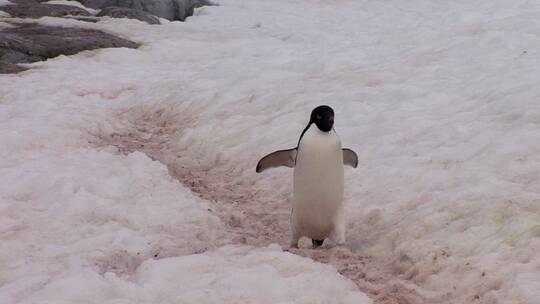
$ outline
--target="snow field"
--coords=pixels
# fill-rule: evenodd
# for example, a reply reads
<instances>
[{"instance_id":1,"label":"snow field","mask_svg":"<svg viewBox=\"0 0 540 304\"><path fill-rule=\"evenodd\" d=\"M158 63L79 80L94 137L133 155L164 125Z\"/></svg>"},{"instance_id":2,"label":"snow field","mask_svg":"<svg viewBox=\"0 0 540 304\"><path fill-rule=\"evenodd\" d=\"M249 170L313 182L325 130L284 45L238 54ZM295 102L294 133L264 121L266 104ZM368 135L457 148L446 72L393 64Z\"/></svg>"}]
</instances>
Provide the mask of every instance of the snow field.
<instances>
[{"instance_id":1,"label":"snow field","mask_svg":"<svg viewBox=\"0 0 540 304\"><path fill-rule=\"evenodd\" d=\"M2 176L19 179L20 186L2 190L4 208L14 214L1 224L11 241L3 250L3 261L14 252L27 253L19 260L35 260L33 267L77 272L86 262L87 280L108 286L112 274L101 276L102 268L89 265L100 256L82 257L69 245L64 256L76 260L67 268L40 256L48 242L43 237L34 238L36 226L27 224L40 218L32 207L41 205L48 218L79 222L64 204L84 205L73 193L76 185L52 187L63 175L84 180L97 198L85 207L109 205L100 194L115 190L119 211L107 206L96 222L113 213L113 240L127 227L137 232L137 244L108 245L109 239L99 244L115 258L123 247L145 248L145 259L134 258L133 265L150 265L157 248L142 245L146 241L165 243L172 267L183 267L179 261L200 256L174 257L227 243L227 237L217 237L224 225L206 210L206 204L170 179L165 168L139 153L122 157L113 147L94 149L92 135L136 128L137 122L119 120L116 112L167 109L178 114L172 142L164 143L185 168L203 168L209 185L224 192L247 191L254 207L281 200L280 205L268 206L269 214L283 212L290 189L291 170L279 169L260 176L253 172L258 158L274 150L293 147L314 105L331 104L336 112L336 129L345 145L359 152L359 171L346 170L346 203L349 219L348 240L354 250L367 255L423 295L426 303L538 303L540 299L540 208L538 127L540 123L539 90L537 84L540 7L529 1L458 1L447 3L419 0L410 2L332 1L230 1L198 10L197 16L185 23L167 22L156 28L131 20L109 20L95 25L44 18L39 21L48 24L66 24L104 29L145 44L138 50L99 50L33 64L34 71L0 78L3 140ZM132 213L130 196L141 191L160 199L135 201L156 204L162 215L183 206L196 213L201 236L179 233L190 226L174 215L164 227L147 228L147 220L157 226L162 220L141 219L148 208ZM18 279L20 294L42 289L43 281L25 279L32 267L21 264L2 276L5 283ZM140 171L155 170L157 186L148 190L149 176L129 186L134 159L140 161ZM227 262L228 252L218 249L220 268L228 274L241 265ZM121 179L113 190L82 178L89 171L95 180ZM66 197L59 206L60 215L47 209L59 192ZM56 175L44 174L36 183L27 172L39 169ZM289 301L303 301L288 284L286 294ZM116 276L142 271L140 267L123 267ZM14 197L31 197L27 207L18 207ZM334 274L336 290L349 286ZM44 186L35 193L26 189L35 184ZM40 273L55 283L47 269ZM95 162L101 158L106 165L96 168ZM188 242L192 252L177 243ZM239 299L214 293L220 299ZM161 293L171 300L175 292ZM175 195L161 197L166 189ZM60 234L51 232L48 237L56 239ZM71 244L68 235L59 241ZM29 251L31 240L38 250ZM306 260L293 260L290 267ZM26 302L30 298L8 298ZM255 249L253 255L267 256ZM281 253L284 262L291 256ZM73 239L82 234L75 229Z\"/></svg>"}]
</instances>

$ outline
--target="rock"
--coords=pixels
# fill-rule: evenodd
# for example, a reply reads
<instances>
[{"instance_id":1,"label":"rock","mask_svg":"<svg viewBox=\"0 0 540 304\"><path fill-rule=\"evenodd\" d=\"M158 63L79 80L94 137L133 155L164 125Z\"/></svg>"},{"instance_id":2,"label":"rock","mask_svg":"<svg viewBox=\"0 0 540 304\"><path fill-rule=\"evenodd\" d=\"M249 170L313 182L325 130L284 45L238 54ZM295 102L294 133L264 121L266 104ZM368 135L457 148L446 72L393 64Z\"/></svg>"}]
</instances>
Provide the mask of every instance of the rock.
<instances>
[{"instance_id":1,"label":"rock","mask_svg":"<svg viewBox=\"0 0 540 304\"><path fill-rule=\"evenodd\" d=\"M175 3L176 11L175 20L185 21L188 17L193 16L194 10L197 4L198 6L198 1L190 0L173 0L174 5Z\"/></svg>"},{"instance_id":2,"label":"rock","mask_svg":"<svg viewBox=\"0 0 540 304\"><path fill-rule=\"evenodd\" d=\"M14 64L17 63L29 63L41 60L41 57L26 54L19 51L9 49L5 48L0 48L0 62L5 62Z\"/></svg>"},{"instance_id":3,"label":"rock","mask_svg":"<svg viewBox=\"0 0 540 304\"><path fill-rule=\"evenodd\" d=\"M42 4L37 2L29 1L21 1L13 4L2 6L1 10L11 15L11 17L22 18L38 18L46 16L56 17L60 17L68 15L77 16L90 16L90 13L83 9L78 7L68 5L52 4Z\"/></svg>"},{"instance_id":4,"label":"rock","mask_svg":"<svg viewBox=\"0 0 540 304\"><path fill-rule=\"evenodd\" d=\"M193 15L194 9L202 6L215 5L208 0L80 0L82 4L88 7L96 9L100 9L108 7L117 7L128 8L147 12L153 15L173 21L176 20L185 21L186 18Z\"/></svg>"},{"instance_id":5,"label":"rock","mask_svg":"<svg viewBox=\"0 0 540 304\"><path fill-rule=\"evenodd\" d=\"M176 12L173 0L108 0L104 5L104 7L121 7L144 11L156 16L170 20L176 20Z\"/></svg>"},{"instance_id":6,"label":"rock","mask_svg":"<svg viewBox=\"0 0 540 304\"><path fill-rule=\"evenodd\" d=\"M86 7L94 9L101 9L105 7L106 7L105 4L108 0L77 0Z\"/></svg>"},{"instance_id":7,"label":"rock","mask_svg":"<svg viewBox=\"0 0 540 304\"><path fill-rule=\"evenodd\" d=\"M209 0L175 0L176 4L178 8L178 20L184 21L187 17L193 16L194 10L195 8L199 8L205 6L213 6L217 5Z\"/></svg>"},{"instance_id":8,"label":"rock","mask_svg":"<svg viewBox=\"0 0 540 304\"><path fill-rule=\"evenodd\" d=\"M94 23L101 21L101 19L100 17L90 16L65 16L62 18L67 19L71 19L85 22Z\"/></svg>"},{"instance_id":9,"label":"rock","mask_svg":"<svg viewBox=\"0 0 540 304\"><path fill-rule=\"evenodd\" d=\"M86 50L91 50L100 48L121 47L135 48L139 46L137 43L106 33L97 30L78 28L51 27L30 23L23 23L19 24L13 24L17 27L6 28L0 31L0 62L2 65L1 72L14 71L13 63L33 62L62 55L71 55Z\"/></svg>"},{"instance_id":10,"label":"rock","mask_svg":"<svg viewBox=\"0 0 540 304\"><path fill-rule=\"evenodd\" d=\"M158 18L144 11L129 8L115 7L107 7L102 9L100 13L96 16L102 17L100 16L107 16L115 18L124 18L135 19L152 24L158 24L160 23Z\"/></svg>"},{"instance_id":11,"label":"rock","mask_svg":"<svg viewBox=\"0 0 540 304\"><path fill-rule=\"evenodd\" d=\"M4 62L0 61L0 74L17 73L27 70L27 68L22 67L15 64Z\"/></svg>"}]
</instances>

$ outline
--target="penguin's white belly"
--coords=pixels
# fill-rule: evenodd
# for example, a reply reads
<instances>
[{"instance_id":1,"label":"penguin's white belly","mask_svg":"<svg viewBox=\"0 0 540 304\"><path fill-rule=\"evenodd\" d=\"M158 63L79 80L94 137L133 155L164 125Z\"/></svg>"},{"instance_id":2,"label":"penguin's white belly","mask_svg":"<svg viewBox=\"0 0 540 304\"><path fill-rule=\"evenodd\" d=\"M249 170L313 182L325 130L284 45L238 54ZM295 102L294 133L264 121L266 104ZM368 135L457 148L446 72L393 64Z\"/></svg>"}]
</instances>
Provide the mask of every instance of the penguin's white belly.
<instances>
[{"instance_id":1,"label":"penguin's white belly","mask_svg":"<svg viewBox=\"0 0 540 304\"><path fill-rule=\"evenodd\" d=\"M295 234L319 240L328 237L335 227L337 214L342 206L344 185L343 155L339 138L334 131L325 133L314 127L307 130L299 144L294 173L294 197L292 219L292 223Z\"/></svg>"}]
</instances>

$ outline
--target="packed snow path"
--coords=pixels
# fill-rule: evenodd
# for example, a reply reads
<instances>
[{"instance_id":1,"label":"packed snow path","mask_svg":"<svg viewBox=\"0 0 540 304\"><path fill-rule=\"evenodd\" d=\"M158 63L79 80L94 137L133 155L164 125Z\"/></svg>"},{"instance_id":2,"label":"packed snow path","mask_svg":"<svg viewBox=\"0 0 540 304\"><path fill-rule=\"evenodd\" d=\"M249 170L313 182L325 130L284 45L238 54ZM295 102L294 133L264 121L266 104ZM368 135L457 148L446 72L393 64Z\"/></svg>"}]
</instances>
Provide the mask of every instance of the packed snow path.
<instances>
[{"instance_id":1,"label":"packed snow path","mask_svg":"<svg viewBox=\"0 0 540 304\"><path fill-rule=\"evenodd\" d=\"M75 302L98 290L96 301L175 301L176 287L168 282L182 282L189 292L184 299L198 300L210 286L222 292L211 296L226 302L267 298L263 282L287 278L294 280L275 288L280 300L308 303L315 301L355 302L362 296L347 281L321 266L271 248L251 249L238 245L263 246L273 243L287 246L291 171L284 168L256 176L253 168L264 153L294 146L313 106L330 103L336 111L336 128L344 144L360 154L359 169L346 171L346 207L349 214L347 239L354 253L345 249L297 250L297 254L333 265L378 303L540 303L540 111L538 77L540 70L540 5L529 1L343 1L251 1L221 1L221 6L204 8L188 22L150 26L134 21L115 20L94 24L44 18L40 22L52 25L60 23L106 30L144 44L140 50L99 50L34 64L35 69L20 75L0 77L1 177L6 181L1 189L0 299L22 303L58 296ZM173 179L178 180L201 196L194 196ZM297 290L310 287L315 291L304 295ZM253 292L235 292L247 284ZM242 268L241 280L232 274ZM216 277L212 268L225 275Z\"/></svg>"},{"instance_id":2,"label":"packed snow path","mask_svg":"<svg viewBox=\"0 0 540 304\"><path fill-rule=\"evenodd\" d=\"M102 147L113 146L123 153L143 152L151 158L166 165L171 176L182 182L202 198L213 203L209 211L217 215L229 226L230 234L229 239L235 244L245 244L259 247L277 243L286 248L290 237L289 229L290 207L288 196L267 189L259 190L250 183L238 182L230 168L225 169L219 166L198 165L179 157L187 152L187 148L176 145L182 136L183 124L180 118L183 114L171 112L171 109L153 109L145 107L141 109L133 108L126 112L121 112L112 120L124 123L125 127L114 127L115 132L97 134L92 142ZM415 289L397 277L388 265L381 265L368 256L356 254L345 248L334 248L330 249L326 248L322 250L302 249L290 249L291 252L333 265L338 271L354 281L362 290L368 292L377 303L425 303L424 299ZM311 244L308 242L305 247L310 248ZM174 254L167 251L168 255Z\"/></svg>"}]
</instances>

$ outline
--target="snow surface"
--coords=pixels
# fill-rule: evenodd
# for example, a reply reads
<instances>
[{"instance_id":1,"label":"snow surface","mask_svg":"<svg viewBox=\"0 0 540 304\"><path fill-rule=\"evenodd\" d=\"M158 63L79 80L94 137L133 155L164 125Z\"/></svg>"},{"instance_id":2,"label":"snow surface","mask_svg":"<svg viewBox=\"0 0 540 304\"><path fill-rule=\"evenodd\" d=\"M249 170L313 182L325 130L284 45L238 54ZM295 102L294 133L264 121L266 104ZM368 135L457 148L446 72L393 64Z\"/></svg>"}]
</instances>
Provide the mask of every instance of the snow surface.
<instances>
[{"instance_id":1,"label":"snow surface","mask_svg":"<svg viewBox=\"0 0 540 304\"><path fill-rule=\"evenodd\" d=\"M52 1L43 2L43 4L56 4L74 6L80 8L81 8L87 11L91 14L95 15L100 11L95 9L89 8L85 6L81 3L77 1L65 0L50 0Z\"/></svg>"},{"instance_id":2,"label":"snow surface","mask_svg":"<svg viewBox=\"0 0 540 304\"><path fill-rule=\"evenodd\" d=\"M129 20L108 20L96 24L42 17L40 22L102 29L144 43L140 50L114 49L92 51L33 64L28 72L0 77L0 176L4 182L0 190L0 303L27 303L39 299L80 302L96 294L96 302L200 300L206 290L218 303L255 302L274 296L281 302L345 302L364 297L347 281L326 266L270 248L258 249L236 245L217 248L230 242L225 222L213 215L214 203L197 197L170 177L165 167L139 151L123 156L112 147L95 147L95 136L130 130L139 131L156 117L144 113L159 113L160 130L166 135L160 145L171 147L167 159L175 159L187 169L199 170L209 188L220 188L213 197L217 203L229 188L247 192L251 201L273 201L290 195L291 171L283 168L257 176L253 170L258 158L269 152L294 146L313 106L329 103L336 111L336 128L345 146L355 149L360 159L359 170L346 170L346 206L348 213L348 244L357 252L368 255L418 291L430 303L540 303L540 144L539 138L540 112L538 77L540 70L540 4L526 0L464 1L306 1L223 0L218 7L203 7L186 23L166 22L157 28ZM182 293L176 282L184 284L191 293ZM269 295L264 286L279 286ZM290 284L279 283L293 273ZM151 142L155 138L149 135L138 140Z\"/></svg>"},{"instance_id":3,"label":"snow surface","mask_svg":"<svg viewBox=\"0 0 540 304\"><path fill-rule=\"evenodd\" d=\"M4 22L0 22L0 30L7 28L11 28L14 27L14 26L8 23Z\"/></svg>"},{"instance_id":4,"label":"snow surface","mask_svg":"<svg viewBox=\"0 0 540 304\"><path fill-rule=\"evenodd\" d=\"M245 247L227 246L213 252L156 260L149 259L143 262L129 279L118 276L111 271L101 275L87 268L83 268L66 273L51 281L44 277L38 277L22 282L14 282L2 288L6 293L16 295L34 286L38 286L34 292L18 303L55 302L78 303L89 300L93 303L176 303L337 303L372 303L364 294L353 291L356 287L353 283L338 275L332 267L315 263L308 259L281 252L281 248L250 249ZM7 297L3 303L9 303L16 300L14 295L11 299Z\"/></svg>"},{"instance_id":5,"label":"snow surface","mask_svg":"<svg viewBox=\"0 0 540 304\"><path fill-rule=\"evenodd\" d=\"M3 6L10 4L13 4L8 0L0 0L0 7ZM4 11L0 10L0 18L6 17L10 17L10 14Z\"/></svg>"}]
</instances>

